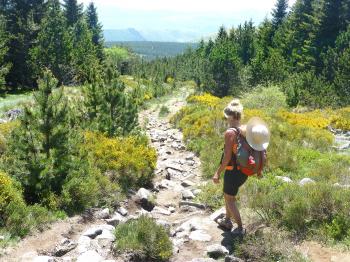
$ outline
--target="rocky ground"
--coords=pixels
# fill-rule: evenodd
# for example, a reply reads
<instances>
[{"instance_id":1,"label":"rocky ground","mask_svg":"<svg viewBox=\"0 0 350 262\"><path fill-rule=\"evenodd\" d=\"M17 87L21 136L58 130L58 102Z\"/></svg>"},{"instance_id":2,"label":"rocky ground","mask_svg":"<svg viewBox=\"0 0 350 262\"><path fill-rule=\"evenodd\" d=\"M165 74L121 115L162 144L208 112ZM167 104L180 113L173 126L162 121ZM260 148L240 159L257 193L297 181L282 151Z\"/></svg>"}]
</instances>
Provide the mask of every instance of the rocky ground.
<instances>
[{"instance_id":1,"label":"rocky ground","mask_svg":"<svg viewBox=\"0 0 350 262\"><path fill-rule=\"evenodd\" d=\"M46 262L53 261L57 262L70 261L86 262L109 261L128 261L127 257L113 253L113 245L116 240L114 234L115 226L144 214L153 217L157 222L168 229L174 247L172 261L190 261L194 262L217 261L213 259L219 256L224 257L224 261L242 261L235 257L232 243L240 237L219 228L215 220L224 214L223 208L213 213L206 209L205 203L197 203L193 200L200 191L200 185L207 182L202 181L200 174L200 160L191 152L187 151L183 141L182 133L169 124L169 117L159 118L159 106L154 106L140 114L140 123L144 126L151 141L158 153L158 160L153 189L146 189L142 188L136 192L131 193L130 197L113 213L108 209L90 209L82 215L54 223L49 229L35 234L24 239L17 246L5 249L5 256L0 257L0 261L27 261ZM184 106L186 93L179 98L173 98L164 103L172 114ZM243 215L249 235L265 226L258 223L252 223L248 215ZM314 260L321 256L314 255L316 249L308 249L309 245L300 246L300 251ZM336 261L330 260L334 253L320 253L326 257L323 261ZM299 184L314 183L306 179ZM340 258L350 258L344 256Z\"/></svg>"}]
</instances>

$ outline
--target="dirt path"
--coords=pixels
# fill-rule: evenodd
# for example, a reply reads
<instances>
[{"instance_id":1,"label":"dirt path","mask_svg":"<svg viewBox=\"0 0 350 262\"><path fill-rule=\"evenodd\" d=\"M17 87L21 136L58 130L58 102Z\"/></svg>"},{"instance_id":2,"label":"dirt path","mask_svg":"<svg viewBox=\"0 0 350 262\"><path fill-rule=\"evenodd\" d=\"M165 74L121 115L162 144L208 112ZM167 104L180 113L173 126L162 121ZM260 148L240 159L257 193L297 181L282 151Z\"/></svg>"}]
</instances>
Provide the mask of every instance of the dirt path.
<instances>
[{"instance_id":1,"label":"dirt path","mask_svg":"<svg viewBox=\"0 0 350 262\"><path fill-rule=\"evenodd\" d=\"M199 159L191 152L187 151L183 141L182 133L178 130L173 128L169 122L169 118L184 106L187 94L185 89L178 96L169 99L161 104L168 108L170 112L169 116L163 118L159 117L159 110L160 104L151 106L148 110L141 112L139 116L140 122L145 128L153 146L157 150L158 158L154 190L146 192L154 195L156 204L152 211L148 212L134 202L135 196L121 204L128 210L128 214L119 209L119 213L110 214L108 210L97 209L90 212L91 221L85 223L82 216L73 217L63 221L59 221L51 225L50 229L43 232L39 232L22 240L17 246L6 250L7 255L0 257L0 261L55 261L59 262L68 261L88 262L103 261L128 261L121 257L115 257L112 252L114 225L144 214L154 217L158 223L170 228L171 236L174 246L174 254L170 261L178 262L193 261L210 261L206 254L207 247L216 244L222 245L231 251L232 246L235 236L218 228L213 216L204 206L194 203L192 198L199 193L200 185L205 182L201 179L200 168L201 164ZM322 262L341 262L350 261L350 256L331 249L325 248L316 243L306 242L297 249L313 261ZM247 215L243 215L250 233L255 231L254 225ZM198 258L208 260L193 260Z\"/></svg>"}]
</instances>

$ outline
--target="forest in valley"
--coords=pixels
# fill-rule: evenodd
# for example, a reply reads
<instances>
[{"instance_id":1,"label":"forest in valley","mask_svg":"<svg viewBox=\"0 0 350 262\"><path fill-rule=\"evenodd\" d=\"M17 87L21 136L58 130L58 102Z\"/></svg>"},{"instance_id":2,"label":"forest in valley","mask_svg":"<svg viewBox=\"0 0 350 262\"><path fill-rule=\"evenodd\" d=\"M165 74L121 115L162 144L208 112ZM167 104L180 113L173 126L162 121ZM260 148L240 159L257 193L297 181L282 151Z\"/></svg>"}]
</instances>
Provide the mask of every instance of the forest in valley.
<instances>
[{"instance_id":1,"label":"forest in valley","mask_svg":"<svg viewBox=\"0 0 350 262\"><path fill-rule=\"evenodd\" d=\"M273 11L271 19L267 18L260 24L256 25L250 19L236 27L228 28L221 27L217 33L217 37L206 42L201 41L199 47L175 58L160 59L135 68L135 72L149 76L170 75L180 80L187 79L193 79L201 90L208 92L221 97L229 95L235 96L251 90L260 85L279 85L287 97L289 107L306 106L313 108L336 107L349 104L350 94L350 70L349 66L350 50L350 2L345 0L299 0L289 9L287 0L278 0Z\"/></svg>"}]
</instances>

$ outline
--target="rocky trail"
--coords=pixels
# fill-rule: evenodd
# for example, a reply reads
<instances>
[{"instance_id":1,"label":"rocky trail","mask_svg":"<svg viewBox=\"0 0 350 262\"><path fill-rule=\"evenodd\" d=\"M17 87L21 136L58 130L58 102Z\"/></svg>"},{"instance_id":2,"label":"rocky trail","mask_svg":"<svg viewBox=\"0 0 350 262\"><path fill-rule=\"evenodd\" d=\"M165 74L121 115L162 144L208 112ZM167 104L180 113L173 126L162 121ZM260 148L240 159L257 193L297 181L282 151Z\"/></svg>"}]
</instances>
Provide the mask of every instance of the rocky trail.
<instances>
[{"instance_id":1,"label":"rocky trail","mask_svg":"<svg viewBox=\"0 0 350 262\"><path fill-rule=\"evenodd\" d=\"M158 154L157 167L155 171L154 188L150 189L141 188L136 192L132 192L129 198L120 204L119 208L113 213L108 209L90 209L82 215L54 223L47 229L27 237L21 241L14 247L7 248L4 252L5 256L0 257L0 261L15 261L56 262L71 261L86 262L129 261L128 256L123 256L113 253L113 245L116 240L114 234L115 226L143 215L151 216L161 225L169 229L171 239L174 247L172 261L184 262L189 261L195 262L220 261L209 257L224 257L224 261L243 261L234 257L233 242L241 238L219 228L215 220L224 214L225 210L221 209L213 213L206 209L205 203L198 203L193 200L200 191L200 186L206 182L201 179L200 168L201 164L199 158L192 153L186 150L181 132L173 128L169 122L169 117L185 105L186 92L180 97L172 98L163 103L171 112L168 117L159 118L159 106L155 105L139 114L140 124L144 126L151 141ZM334 254L333 250L318 248L316 253L316 245L305 244L298 249L314 261L350 261L346 254ZM258 223L253 223L253 219L242 211L248 234L251 234L265 226Z\"/></svg>"}]
</instances>

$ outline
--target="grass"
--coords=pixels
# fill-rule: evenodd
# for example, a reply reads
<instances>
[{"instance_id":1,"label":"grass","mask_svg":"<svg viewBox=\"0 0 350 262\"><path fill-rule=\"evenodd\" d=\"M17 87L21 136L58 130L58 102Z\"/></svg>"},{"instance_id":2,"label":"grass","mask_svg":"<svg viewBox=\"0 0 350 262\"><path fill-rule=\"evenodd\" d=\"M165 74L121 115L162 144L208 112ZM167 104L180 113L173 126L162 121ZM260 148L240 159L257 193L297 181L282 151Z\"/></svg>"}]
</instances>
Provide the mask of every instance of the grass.
<instances>
[{"instance_id":1,"label":"grass","mask_svg":"<svg viewBox=\"0 0 350 262\"><path fill-rule=\"evenodd\" d=\"M120 253L132 253L133 259L140 259L137 261L166 261L172 256L172 244L164 227L158 224L151 218L144 216L142 216L136 220L129 220L127 223L117 226L115 233L116 239L115 250Z\"/></svg>"},{"instance_id":2,"label":"grass","mask_svg":"<svg viewBox=\"0 0 350 262\"><path fill-rule=\"evenodd\" d=\"M159 112L159 117L166 117L170 112L169 108L168 107L163 105L160 109Z\"/></svg>"}]
</instances>

